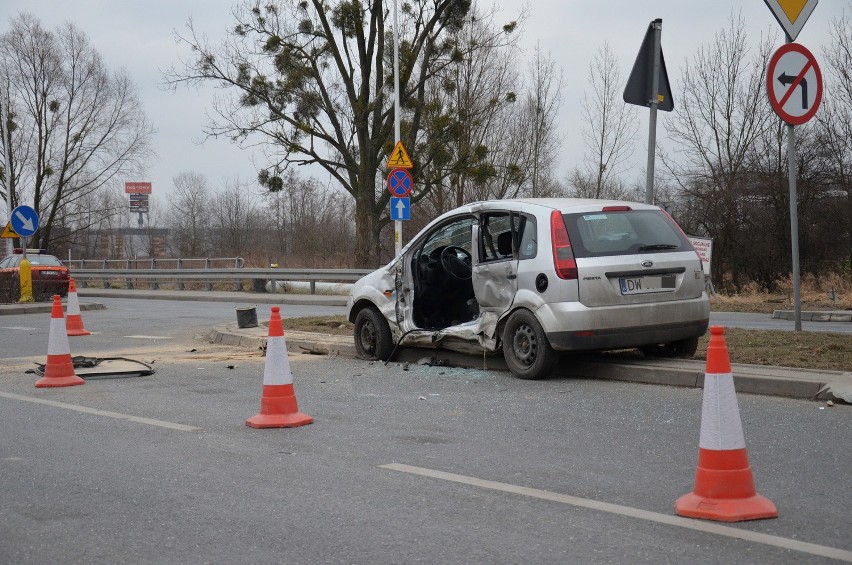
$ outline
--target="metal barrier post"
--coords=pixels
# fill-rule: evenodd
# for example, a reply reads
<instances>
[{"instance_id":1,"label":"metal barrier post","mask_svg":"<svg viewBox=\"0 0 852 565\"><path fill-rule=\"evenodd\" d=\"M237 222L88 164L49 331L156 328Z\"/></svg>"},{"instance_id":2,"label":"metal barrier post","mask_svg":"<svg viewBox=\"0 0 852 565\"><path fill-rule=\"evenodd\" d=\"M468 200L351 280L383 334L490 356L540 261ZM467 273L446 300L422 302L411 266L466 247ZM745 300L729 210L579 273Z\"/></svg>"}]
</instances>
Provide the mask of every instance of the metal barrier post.
<instances>
[{"instance_id":1,"label":"metal barrier post","mask_svg":"<svg viewBox=\"0 0 852 565\"><path fill-rule=\"evenodd\" d=\"M110 289L109 280L108 278L105 274L105 278L103 280L103 288L105 289ZM102 267L105 271L107 268L107 259L103 259L103 267Z\"/></svg>"},{"instance_id":2,"label":"metal barrier post","mask_svg":"<svg viewBox=\"0 0 852 565\"><path fill-rule=\"evenodd\" d=\"M153 290L159 290L159 284L156 278L151 279L150 288ZM152 257L151 260L151 268L152 270L156 269L156 259Z\"/></svg>"},{"instance_id":3,"label":"metal barrier post","mask_svg":"<svg viewBox=\"0 0 852 565\"><path fill-rule=\"evenodd\" d=\"M88 284L86 279L82 279L78 285L77 286L81 288L88 288ZM80 268L81 270L85 268L84 260L80 259ZM75 278L75 282L76 284L76 280ZM73 276L73 271L72 274Z\"/></svg>"},{"instance_id":4,"label":"metal barrier post","mask_svg":"<svg viewBox=\"0 0 852 565\"><path fill-rule=\"evenodd\" d=\"M180 279L177 286L178 290L185 290L185 285L182 279ZM177 266L178 270L183 268L183 263L182 258L178 258L177 261Z\"/></svg>"},{"instance_id":5,"label":"metal barrier post","mask_svg":"<svg viewBox=\"0 0 852 565\"><path fill-rule=\"evenodd\" d=\"M212 282L209 278L206 283L205 288L208 291L213 291ZM205 260L205 270L209 270L210 268L210 259L208 256Z\"/></svg>"},{"instance_id":6,"label":"metal barrier post","mask_svg":"<svg viewBox=\"0 0 852 565\"><path fill-rule=\"evenodd\" d=\"M132 280L129 276L126 279L126 288L130 290L134 288ZM128 257L126 264L126 267L129 272L131 268L131 261Z\"/></svg>"},{"instance_id":7,"label":"metal barrier post","mask_svg":"<svg viewBox=\"0 0 852 565\"><path fill-rule=\"evenodd\" d=\"M235 291L239 292L243 290L242 285L242 281L240 280L236 280L235 283ZM242 259L238 257L235 260L235 269L241 268L241 263Z\"/></svg>"}]
</instances>

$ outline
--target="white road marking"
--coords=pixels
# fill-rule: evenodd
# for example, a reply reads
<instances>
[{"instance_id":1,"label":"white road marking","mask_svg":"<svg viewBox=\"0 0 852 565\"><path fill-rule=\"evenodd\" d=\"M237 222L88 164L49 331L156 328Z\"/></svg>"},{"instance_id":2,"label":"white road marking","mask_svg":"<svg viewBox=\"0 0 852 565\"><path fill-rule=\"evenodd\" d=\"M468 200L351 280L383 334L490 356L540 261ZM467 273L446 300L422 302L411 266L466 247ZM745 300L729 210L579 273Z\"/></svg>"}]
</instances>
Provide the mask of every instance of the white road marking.
<instances>
[{"instance_id":1,"label":"white road marking","mask_svg":"<svg viewBox=\"0 0 852 565\"><path fill-rule=\"evenodd\" d=\"M172 338L165 336L161 336L141 335L131 335L123 337L127 338L143 339L158 340L167 340Z\"/></svg>"},{"instance_id":2,"label":"white road marking","mask_svg":"<svg viewBox=\"0 0 852 565\"><path fill-rule=\"evenodd\" d=\"M34 331L38 328L28 327L23 327L11 326L9 327L0 327L0 329L8 330L27 331Z\"/></svg>"},{"instance_id":3,"label":"white road marking","mask_svg":"<svg viewBox=\"0 0 852 565\"><path fill-rule=\"evenodd\" d=\"M100 410L92 408L60 402L3 392L0 392L0 397L29 402L95 415L127 420L139 423L171 429L181 431L200 431L201 428L175 423L114 412Z\"/></svg>"},{"instance_id":4,"label":"white road marking","mask_svg":"<svg viewBox=\"0 0 852 565\"><path fill-rule=\"evenodd\" d=\"M852 551L829 547L767 534L745 530L709 521L696 520L583 498L537 489L481 479L473 477L402 464L393 463L379 466L381 468L493 490L541 499L648 521L660 523L753 542L848 562L852 562Z\"/></svg>"}]
</instances>

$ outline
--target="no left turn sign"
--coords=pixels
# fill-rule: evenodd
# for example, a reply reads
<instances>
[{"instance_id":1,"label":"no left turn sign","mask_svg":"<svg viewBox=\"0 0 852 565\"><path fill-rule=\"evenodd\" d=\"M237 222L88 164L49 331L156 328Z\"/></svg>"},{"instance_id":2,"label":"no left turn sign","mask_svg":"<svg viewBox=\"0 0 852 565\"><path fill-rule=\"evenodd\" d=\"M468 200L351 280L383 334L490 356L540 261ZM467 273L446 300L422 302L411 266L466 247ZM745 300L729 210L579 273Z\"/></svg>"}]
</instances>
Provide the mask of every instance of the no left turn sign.
<instances>
[{"instance_id":1,"label":"no left turn sign","mask_svg":"<svg viewBox=\"0 0 852 565\"><path fill-rule=\"evenodd\" d=\"M793 125L800 125L811 119L815 114L821 101L823 88L821 72L814 56L808 49L798 43L788 43L777 50L770 60L767 71L767 89L770 102L775 112L787 123Z\"/></svg>"}]
</instances>

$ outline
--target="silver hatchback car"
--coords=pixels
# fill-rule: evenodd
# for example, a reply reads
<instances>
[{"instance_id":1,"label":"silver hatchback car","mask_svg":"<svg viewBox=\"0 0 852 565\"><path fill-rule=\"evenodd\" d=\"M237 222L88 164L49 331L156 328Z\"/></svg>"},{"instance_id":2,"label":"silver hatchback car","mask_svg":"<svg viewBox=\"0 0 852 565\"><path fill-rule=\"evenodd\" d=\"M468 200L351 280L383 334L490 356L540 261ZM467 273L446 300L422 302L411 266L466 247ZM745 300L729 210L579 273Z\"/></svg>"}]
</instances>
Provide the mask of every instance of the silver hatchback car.
<instances>
[{"instance_id":1,"label":"silver hatchback car","mask_svg":"<svg viewBox=\"0 0 852 565\"><path fill-rule=\"evenodd\" d=\"M463 352L502 351L510 371L519 378L535 379L547 376L559 360L559 352L635 348L650 356L691 357L708 326L709 306L701 260L682 230L667 213L657 206L631 202L578 199L520 199L474 202L441 215L416 235L393 261L354 283L348 301L348 317L353 323L356 349L361 358L387 360L397 346L444 348Z\"/></svg>"}]
</instances>

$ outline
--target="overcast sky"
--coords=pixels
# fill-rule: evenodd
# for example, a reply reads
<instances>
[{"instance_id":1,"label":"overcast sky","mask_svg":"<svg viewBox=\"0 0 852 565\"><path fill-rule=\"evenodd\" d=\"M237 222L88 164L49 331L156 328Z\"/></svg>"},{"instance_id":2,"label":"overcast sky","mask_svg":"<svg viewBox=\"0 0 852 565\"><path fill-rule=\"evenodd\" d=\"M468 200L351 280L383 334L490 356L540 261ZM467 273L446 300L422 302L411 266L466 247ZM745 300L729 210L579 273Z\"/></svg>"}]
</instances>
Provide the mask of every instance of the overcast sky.
<instances>
[{"instance_id":1,"label":"overcast sky","mask_svg":"<svg viewBox=\"0 0 852 565\"><path fill-rule=\"evenodd\" d=\"M234 24L231 8L238 0L3 0L0 4L0 32L6 32L11 17L23 10L35 15L49 29L70 20L83 30L111 67L124 67L137 84L143 106L155 128L154 146L158 155L144 178L126 180L153 181L155 197L168 191L176 174L187 170L204 173L215 187L226 177L255 182L256 176L253 151L238 148L225 140L203 140L202 128L207 120L205 112L214 89L210 85L199 90L183 88L176 93L162 89L162 71L189 54L173 40L175 31L184 31L187 19L192 16L197 30L219 38ZM782 30L763 0L537 0L529 2L529 17L524 26L522 43L527 54L539 42L543 50L551 53L564 74L566 84L558 124L564 141L557 165L560 177L581 160L584 149L579 136L581 105L589 62L599 47L607 41L621 62L625 77L630 71L650 20L663 18L662 43L676 104L683 60L692 58L698 47L712 42L715 33L726 25L731 14L741 11L754 42L763 33L776 32L778 47L784 42ZM852 5L850 0L821 0L797 40L821 59L820 49L829 38L829 22ZM640 109L640 145L635 152L636 177L643 178L647 138L647 110ZM521 0L499 0L495 2L505 21L515 20L525 2ZM657 139L665 143L665 130L661 129Z\"/></svg>"}]
</instances>

